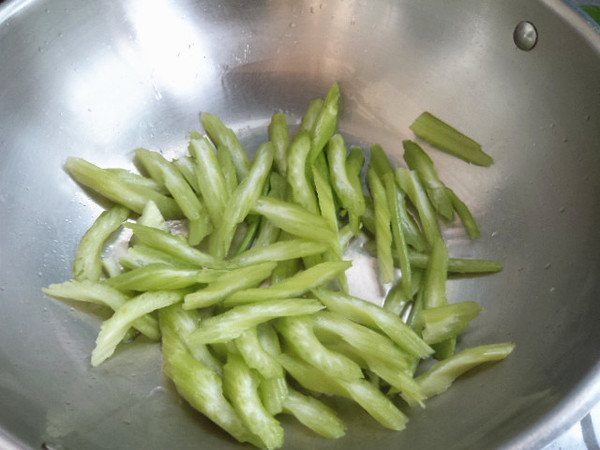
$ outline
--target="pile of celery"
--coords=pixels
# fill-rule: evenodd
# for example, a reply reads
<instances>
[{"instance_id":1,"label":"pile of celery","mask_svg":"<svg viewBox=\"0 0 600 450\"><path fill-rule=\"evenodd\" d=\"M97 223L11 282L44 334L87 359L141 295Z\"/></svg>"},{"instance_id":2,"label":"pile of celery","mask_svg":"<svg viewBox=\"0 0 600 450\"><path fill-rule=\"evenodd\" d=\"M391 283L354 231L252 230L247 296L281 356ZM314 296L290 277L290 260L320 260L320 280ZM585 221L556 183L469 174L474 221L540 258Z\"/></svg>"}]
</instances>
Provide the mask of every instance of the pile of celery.
<instances>
[{"instance_id":1,"label":"pile of celery","mask_svg":"<svg viewBox=\"0 0 600 450\"><path fill-rule=\"evenodd\" d=\"M116 204L101 215L82 238L73 266L74 280L43 289L50 296L101 304L115 311L102 325L91 360L95 367L111 356L119 344L140 334L161 343L165 372L189 403L237 439L264 448L282 447L285 433L276 416L287 413L320 435L335 439L345 434L345 425L327 404L329 395L351 398L384 427L400 431L408 421L397 402L423 406L425 400L446 390L457 376L482 363L504 359L515 347L510 343L486 345L455 352L456 338L482 310L476 302L449 303L445 293L448 273L493 273L502 269L496 261L449 258L439 220L450 221L457 214L471 238L480 234L469 208L440 180L432 161L416 142L404 141L406 168L395 168L380 145L372 146L368 166L362 148L349 148L338 131L340 89L335 83L324 100L312 100L296 134L291 137L286 116L275 113L269 127L270 140L259 147L252 161L233 131L212 114L201 115L206 136L192 132L188 155L169 161L159 153L138 148L136 155L145 176L120 169L104 169L78 158L69 158L65 167L75 180ZM344 260L345 249L361 232L370 239L365 248L376 256L381 283L394 283L382 307L350 295L345 272L353 262ZM478 144L426 112L411 127L419 137L467 161L486 166L493 162ZM124 226L133 232L126 254L117 261L103 255L108 240ZM440 361L416 376L419 361L432 357ZM183 219L186 232L172 226L173 219Z\"/></svg>"}]
</instances>

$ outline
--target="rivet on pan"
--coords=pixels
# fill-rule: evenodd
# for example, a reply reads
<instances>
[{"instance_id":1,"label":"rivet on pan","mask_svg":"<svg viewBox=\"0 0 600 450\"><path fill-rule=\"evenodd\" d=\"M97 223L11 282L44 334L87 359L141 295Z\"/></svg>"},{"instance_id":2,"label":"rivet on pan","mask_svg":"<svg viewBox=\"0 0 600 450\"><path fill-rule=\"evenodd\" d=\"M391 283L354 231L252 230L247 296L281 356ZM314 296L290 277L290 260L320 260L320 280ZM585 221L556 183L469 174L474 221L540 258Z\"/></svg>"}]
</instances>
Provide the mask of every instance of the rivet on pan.
<instances>
[{"instance_id":1,"label":"rivet on pan","mask_svg":"<svg viewBox=\"0 0 600 450\"><path fill-rule=\"evenodd\" d=\"M537 30L534 25L530 22L526 21L521 21L516 27L513 33L513 38L516 45L520 50L528 51L534 48L537 42L538 36Z\"/></svg>"}]
</instances>

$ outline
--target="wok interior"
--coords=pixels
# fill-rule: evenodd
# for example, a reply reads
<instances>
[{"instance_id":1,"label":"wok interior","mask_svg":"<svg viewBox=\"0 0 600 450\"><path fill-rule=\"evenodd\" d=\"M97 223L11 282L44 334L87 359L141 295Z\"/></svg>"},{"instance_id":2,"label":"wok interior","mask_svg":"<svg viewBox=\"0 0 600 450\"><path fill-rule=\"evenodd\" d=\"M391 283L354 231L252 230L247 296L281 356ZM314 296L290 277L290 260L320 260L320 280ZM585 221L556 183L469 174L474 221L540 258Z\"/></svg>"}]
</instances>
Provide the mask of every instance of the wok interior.
<instances>
[{"instance_id":1,"label":"wok interior","mask_svg":"<svg viewBox=\"0 0 600 450\"><path fill-rule=\"evenodd\" d=\"M53 2L10 2L2 8L0 32L0 100L5 112L0 118L0 203L2 207L0 278L2 313L0 364L0 423L8 440L38 449L42 442L62 448L190 448L200 444L220 449L237 445L180 400L161 371L158 346L143 341L125 347L98 369L88 363L101 318L96 311L42 297L40 287L70 278L70 265L78 240L101 210L61 169L67 156L80 156L102 166L131 168L132 150L142 146L171 155L184 151L189 130L199 129L199 112L213 112L238 132L250 150L266 137L266 126L274 112L284 112L296 124L312 98L324 96L332 81L339 81L343 92L343 114L339 129L356 145L381 144L396 162L401 160L401 140L414 137L407 127L424 109L435 113L479 141L496 162L491 168L475 167L427 147L442 177L473 210L482 231L481 240L469 241L459 224L449 225L446 234L451 256L499 259L505 271L490 277L449 281L449 301L478 300L486 309L459 342L460 348L510 340L518 345L510 359L462 378L447 394L427 401L427 409L409 409L410 425L401 434L385 430L357 408L338 400L339 411L349 428L345 440L320 440L284 418L288 448L356 448L482 448L543 444L577 420L597 398L599 342L598 257L600 104L598 97L600 38L585 30L583 21L559 2L477 1L366 2L347 0L315 2L143 2L139 0L85 4L64 0ZM522 19L534 22L540 41L530 53L518 50L512 40L513 29Z\"/></svg>"}]
</instances>

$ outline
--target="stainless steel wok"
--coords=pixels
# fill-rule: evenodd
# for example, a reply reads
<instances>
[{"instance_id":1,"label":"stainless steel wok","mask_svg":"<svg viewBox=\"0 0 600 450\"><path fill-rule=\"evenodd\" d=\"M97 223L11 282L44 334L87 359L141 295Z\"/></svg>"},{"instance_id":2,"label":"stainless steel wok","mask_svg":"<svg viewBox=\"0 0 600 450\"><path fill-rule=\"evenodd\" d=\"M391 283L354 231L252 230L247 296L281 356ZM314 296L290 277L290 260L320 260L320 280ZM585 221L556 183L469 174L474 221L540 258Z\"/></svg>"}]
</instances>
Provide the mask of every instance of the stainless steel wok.
<instances>
[{"instance_id":1,"label":"stainless steel wok","mask_svg":"<svg viewBox=\"0 0 600 450\"><path fill-rule=\"evenodd\" d=\"M408 429L399 433L384 430L358 409L344 407L341 414L350 427L346 438L334 441L317 438L285 419L287 448L398 448L427 449L540 448L582 417L600 395L600 33L569 6L559 0L422 0L248 1L137 0L84 2L73 0L11 0L0 4L0 448L98 449L233 448L237 445L179 399L162 373L158 345L141 342L128 346L99 368L92 369L88 360L102 318L97 311L43 297L40 287L70 278L70 266L78 240L101 209L61 168L68 155L79 156L106 167L131 167L132 150L141 145L170 155L185 149L188 132L199 127L200 111L217 113L240 134L249 149L265 137L270 115L281 110L297 121L312 98L324 95L331 82L339 81L345 95L341 131L363 146L378 142L394 157L401 157L401 140L413 136L407 127L422 110L431 110L482 143L497 163L490 168L476 167L430 149L443 179L472 207L484 235L477 242L467 240L458 226L447 233L451 255L499 259L506 268L500 275L449 282L450 300L478 300L486 310L459 342L461 347L511 340L518 346L508 360L460 379L449 392L428 402L426 409L412 409ZM516 47L512 33L520 21L531 21L537 32L537 44L529 52Z\"/></svg>"}]
</instances>

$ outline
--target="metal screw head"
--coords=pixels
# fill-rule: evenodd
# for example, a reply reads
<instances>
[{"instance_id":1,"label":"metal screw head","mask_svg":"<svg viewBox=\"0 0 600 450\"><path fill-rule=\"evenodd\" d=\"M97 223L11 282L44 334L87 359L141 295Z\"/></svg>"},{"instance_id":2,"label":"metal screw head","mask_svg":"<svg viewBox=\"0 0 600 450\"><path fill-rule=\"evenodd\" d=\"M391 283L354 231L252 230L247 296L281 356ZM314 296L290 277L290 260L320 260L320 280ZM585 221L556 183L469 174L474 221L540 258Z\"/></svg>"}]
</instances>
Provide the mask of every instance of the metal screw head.
<instances>
[{"instance_id":1,"label":"metal screw head","mask_svg":"<svg viewBox=\"0 0 600 450\"><path fill-rule=\"evenodd\" d=\"M536 44L538 39L538 35L537 31L535 27L531 22L527 21L523 21L518 23L513 33L513 39L517 47L522 50L528 51L534 48Z\"/></svg>"}]
</instances>

